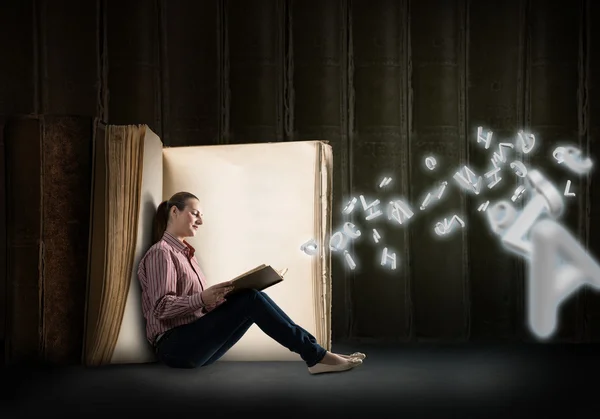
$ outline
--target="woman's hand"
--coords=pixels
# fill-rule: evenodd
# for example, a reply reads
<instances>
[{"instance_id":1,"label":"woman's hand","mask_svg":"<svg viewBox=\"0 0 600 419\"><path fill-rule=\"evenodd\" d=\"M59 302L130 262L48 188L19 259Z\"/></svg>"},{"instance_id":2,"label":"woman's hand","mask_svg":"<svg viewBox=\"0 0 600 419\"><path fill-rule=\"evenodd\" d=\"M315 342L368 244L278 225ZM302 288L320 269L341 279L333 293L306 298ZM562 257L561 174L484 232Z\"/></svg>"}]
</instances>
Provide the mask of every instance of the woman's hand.
<instances>
[{"instance_id":1,"label":"woman's hand","mask_svg":"<svg viewBox=\"0 0 600 419\"><path fill-rule=\"evenodd\" d=\"M217 284L205 289L201 294L202 301L206 307L213 307L220 303L224 301L227 294L232 291L234 287L232 285L231 281L230 281Z\"/></svg>"}]
</instances>

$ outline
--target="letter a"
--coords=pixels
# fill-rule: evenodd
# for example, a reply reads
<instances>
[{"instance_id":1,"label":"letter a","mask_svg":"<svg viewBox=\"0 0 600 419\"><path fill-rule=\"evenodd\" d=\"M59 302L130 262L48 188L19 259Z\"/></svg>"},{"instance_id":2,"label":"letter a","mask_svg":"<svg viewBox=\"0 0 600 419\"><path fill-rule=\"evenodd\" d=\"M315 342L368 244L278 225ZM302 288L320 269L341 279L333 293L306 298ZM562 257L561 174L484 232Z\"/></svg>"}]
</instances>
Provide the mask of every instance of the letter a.
<instances>
[{"instance_id":1,"label":"letter a","mask_svg":"<svg viewBox=\"0 0 600 419\"><path fill-rule=\"evenodd\" d=\"M534 225L531 232L532 253L529 269L529 320L532 331L541 338L549 337L555 330L557 321L557 311L560 304L580 286L587 284L600 289L600 268L596 262L564 227L550 219L543 219Z\"/></svg>"}]
</instances>

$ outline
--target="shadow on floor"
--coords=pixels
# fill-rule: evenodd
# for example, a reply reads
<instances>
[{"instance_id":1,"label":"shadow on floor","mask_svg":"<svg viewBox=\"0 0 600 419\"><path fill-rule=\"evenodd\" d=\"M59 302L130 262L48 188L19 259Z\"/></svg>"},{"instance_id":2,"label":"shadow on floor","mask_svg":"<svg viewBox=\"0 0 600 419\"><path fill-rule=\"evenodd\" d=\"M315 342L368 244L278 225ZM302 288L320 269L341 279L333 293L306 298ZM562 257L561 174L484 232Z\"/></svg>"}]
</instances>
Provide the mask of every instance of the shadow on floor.
<instances>
[{"instance_id":1,"label":"shadow on floor","mask_svg":"<svg viewBox=\"0 0 600 419\"><path fill-rule=\"evenodd\" d=\"M483 418L548 417L548 411L564 418L597 417L599 407L591 409L597 397L600 345L481 345L469 343L457 345L415 345L334 347L335 352L349 353L359 349L369 355L362 366L350 372L316 376L310 376L302 362L219 362L211 366L194 370L174 370L158 364L114 366L100 368L70 367L14 367L3 371L4 388L2 418L74 417L111 419L112 415L123 413L151 418L171 418L181 414L194 417L238 417L251 413L292 417L363 418L464 417Z\"/></svg>"}]
</instances>

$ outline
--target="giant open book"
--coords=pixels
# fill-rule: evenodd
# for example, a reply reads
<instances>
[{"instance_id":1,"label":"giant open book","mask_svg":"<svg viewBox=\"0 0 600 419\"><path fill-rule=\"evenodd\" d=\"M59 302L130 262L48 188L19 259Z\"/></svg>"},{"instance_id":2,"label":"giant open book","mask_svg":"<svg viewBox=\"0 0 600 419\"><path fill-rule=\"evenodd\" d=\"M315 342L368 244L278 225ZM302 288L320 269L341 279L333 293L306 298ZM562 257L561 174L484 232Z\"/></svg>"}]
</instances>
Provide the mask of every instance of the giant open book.
<instances>
[{"instance_id":1,"label":"giant open book","mask_svg":"<svg viewBox=\"0 0 600 419\"><path fill-rule=\"evenodd\" d=\"M285 279L264 290L293 320L314 335L325 349L331 348L331 261L327 241L331 233L332 163L331 145L321 141L178 147L164 147L159 137L146 126L109 126L98 129L94 144L94 166L89 267L83 361L87 365L152 362L156 358L145 334L145 320L142 314L137 270L140 259L151 245L152 223L157 206L177 191L188 191L199 197L205 222L195 237L188 240L196 250L196 256L209 285L230 280L263 264L284 271ZM298 355L281 346L253 325L246 334L222 359L243 361L264 360L301 360ZM319 255L309 256L300 250L301 245L313 238L319 246Z\"/></svg>"}]
</instances>

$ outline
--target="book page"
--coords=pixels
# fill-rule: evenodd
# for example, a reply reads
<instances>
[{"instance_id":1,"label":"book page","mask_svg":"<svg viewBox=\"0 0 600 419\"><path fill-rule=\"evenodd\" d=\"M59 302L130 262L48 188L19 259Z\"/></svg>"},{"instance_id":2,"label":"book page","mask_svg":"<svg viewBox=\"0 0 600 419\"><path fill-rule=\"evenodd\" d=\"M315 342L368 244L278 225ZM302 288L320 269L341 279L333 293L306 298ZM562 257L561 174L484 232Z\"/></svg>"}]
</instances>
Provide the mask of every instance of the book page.
<instances>
[{"instance_id":1,"label":"book page","mask_svg":"<svg viewBox=\"0 0 600 419\"><path fill-rule=\"evenodd\" d=\"M332 234L333 205L333 150L330 144L321 143L319 152L320 156L320 170L317 179L320 201L318 207L319 212L317 229L320 235L319 239L315 241L319 244L319 260L314 264L317 271L316 276L321 279L323 285L316 290L320 293L318 301L322 304L317 307L317 316L324 319L319 335L326 344L322 346L331 351L332 341L332 299L331 252L329 249L329 240Z\"/></svg>"},{"instance_id":2,"label":"book page","mask_svg":"<svg viewBox=\"0 0 600 419\"><path fill-rule=\"evenodd\" d=\"M320 231L315 231L316 219L323 214L314 208L321 202L314 179L320 169L319 142L297 142L164 148L163 198L167 199L176 192L187 191L199 196L204 222L195 237L187 240L196 248L196 256L209 285L230 280L261 264L288 269L284 281L264 291L298 324L317 337L317 322L325 322L315 315L321 302L316 298L315 287L321 286L322 278L315 278L314 259L300 250L301 245L311 239L319 241ZM245 335L222 359L227 360L300 360L299 356L268 337L254 324ZM328 342L319 342L326 347Z\"/></svg>"},{"instance_id":3,"label":"book page","mask_svg":"<svg viewBox=\"0 0 600 419\"><path fill-rule=\"evenodd\" d=\"M162 199L162 190L163 186L162 177L163 160L162 155L162 143L159 137L146 126L144 147L142 181L140 206L139 211L137 240L129 290L122 323L117 342L112 358L110 363L128 363L151 362L155 360L155 355L153 350L146 338L145 321L142 310L141 301L141 288L137 276L137 272L140 260L152 244L152 225L156 210Z\"/></svg>"}]
</instances>

